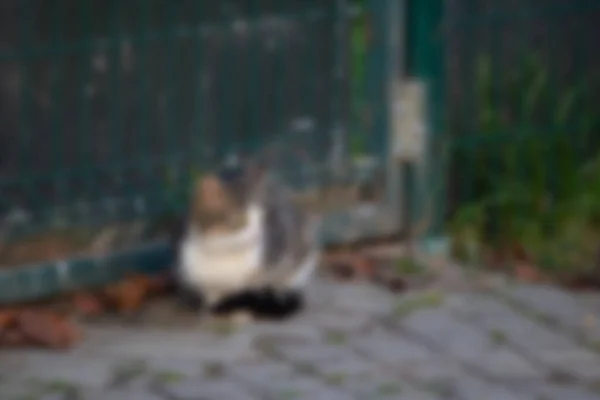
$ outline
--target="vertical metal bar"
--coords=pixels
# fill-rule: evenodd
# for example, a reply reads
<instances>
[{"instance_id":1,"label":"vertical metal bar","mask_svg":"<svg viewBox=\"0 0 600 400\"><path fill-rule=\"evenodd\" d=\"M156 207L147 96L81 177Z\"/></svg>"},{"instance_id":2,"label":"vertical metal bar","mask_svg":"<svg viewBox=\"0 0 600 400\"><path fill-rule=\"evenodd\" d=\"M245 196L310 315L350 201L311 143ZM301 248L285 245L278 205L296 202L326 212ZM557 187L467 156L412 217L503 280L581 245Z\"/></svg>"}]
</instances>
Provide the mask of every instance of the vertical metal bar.
<instances>
[{"instance_id":1,"label":"vertical metal bar","mask_svg":"<svg viewBox=\"0 0 600 400\"><path fill-rule=\"evenodd\" d=\"M148 183L156 179L153 175L152 144L148 136L150 127L149 123L151 115L151 97L149 79L150 64L149 51L149 32L152 2L145 0L139 0L138 7L139 11L139 19L138 34L141 39L139 46L138 87L137 100L137 126L135 137L136 137L137 149L139 157L133 158L141 165L134 165L140 174L139 178L144 186L135 189L143 191L145 196L149 196L153 194L147 192L153 187ZM157 207L163 206L153 202L148 206Z\"/></svg>"},{"instance_id":2,"label":"vertical metal bar","mask_svg":"<svg viewBox=\"0 0 600 400\"><path fill-rule=\"evenodd\" d=\"M31 124L32 118L31 114L32 110L33 96L31 86L32 76L31 63L27 55L32 51L32 38L34 11L31 0L25 0L21 2L21 41L20 45L21 51L20 69L22 78L19 95L20 101L19 141L18 152L19 173L23 187L22 195L26 196L28 201L35 196L32 185L33 171L30 163L31 159L32 129Z\"/></svg>"},{"instance_id":3,"label":"vertical metal bar","mask_svg":"<svg viewBox=\"0 0 600 400\"><path fill-rule=\"evenodd\" d=\"M305 67L302 79L305 90L302 94L303 99L302 104L307 117L311 119L310 130L312 137L309 141L310 150L314 157L309 157L309 161L313 163L309 168L319 166L322 161L320 143L322 143L319 137L322 133L322 123L319 119L318 77L319 69L318 38L315 32L318 25L319 18L318 14L313 17L312 12L308 17L308 22L305 31L307 38L305 45L304 57L300 58L304 60ZM317 180L316 174L311 174L311 179Z\"/></svg>"},{"instance_id":4,"label":"vertical metal bar","mask_svg":"<svg viewBox=\"0 0 600 400\"><path fill-rule=\"evenodd\" d=\"M339 177L345 175L348 157L348 135L347 122L345 119L343 103L347 100L344 98L346 78L345 67L345 46L347 38L348 14L348 0L336 0L335 4L334 21L335 25L333 38L335 55L334 54L333 79L334 83L333 88L334 92L332 96L330 108L332 121L331 132L333 136L330 160L333 173Z\"/></svg>"},{"instance_id":5,"label":"vertical metal bar","mask_svg":"<svg viewBox=\"0 0 600 400\"><path fill-rule=\"evenodd\" d=\"M447 170L449 165L445 143L444 111L446 76L445 71L444 36L442 32L446 0L432 0L431 9L431 19L428 29L428 34L430 46L431 80L427 96L427 110L430 116L429 133L429 138L427 142L426 165L423 183L423 193L430 198L431 207L426 212L431 214L431 223L426 232L422 233L427 237L442 235L447 204L446 195Z\"/></svg>"},{"instance_id":6,"label":"vertical metal bar","mask_svg":"<svg viewBox=\"0 0 600 400\"><path fill-rule=\"evenodd\" d=\"M91 173L94 166L93 147L90 112L90 103L92 94L91 81L91 65L90 61L91 49L91 11L90 0L82 0L80 19L83 35L85 42L85 50L81 55L79 67L80 79L79 83L80 89L79 116L79 150L80 152L82 173L81 174L83 191L79 193L86 201L94 199L94 185Z\"/></svg>"},{"instance_id":7,"label":"vertical metal bar","mask_svg":"<svg viewBox=\"0 0 600 400\"><path fill-rule=\"evenodd\" d=\"M230 156L233 150L232 139L234 136L232 120L233 118L232 113L234 112L231 100L235 94L235 90L231 84L231 80L233 72L232 51L230 27L229 25L232 21L227 16L224 21L216 21L220 24L225 24L226 29L220 30L217 34L223 35L223 41L221 42L221 53L219 59L220 66L219 70L217 87L219 87L218 100L219 111L218 111L217 134L218 139L216 146L218 163L225 157Z\"/></svg>"},{"instance_id":8,"label":"vertical metal bar","mask_svg":"<svg viewBox=\"0 0 600 400\"><path fill-rule=\"evenodd\" d=\"M61 56L56 56L52 63L50 73L50 100L52 109L50 133L51 137L50 145L52 149L55 199L56 205L63 205L67 200L67 181L68 177L64 151L66 146L65 138L61 130L63 124L61 113L64 109L64 98L63 83L65 79L65 74L63 68L65 64ZM65 18L65 14L63 11L63 1L56 1L52 10L52 48L55 49L59 47L62 22L61 18Z\"/></svg>"},{"instance_id":9,"label":"vertical metal bar","mask_svg":"<svg viewBox=\"0 0 600 400\"><path fill-rule=\"evenodd\" d=\"M253 152L257 150L260 145L261 102L259 101L261 94L260 86L261 84L260 53L260 36L255 35L254 25L250 25L249 41L253 45L249 45L250 59L250 68L247 93L247 100L250 107L249 112L249 128L251 140L250 146ZM254 16L259 14L258 0L250 0L249 13Z\"/></svg>"},{"instance_id":10,"label":"vertical metal bar","mask_svg":"<svg viewBox=\"0 0 600 400\"><path fill-rule=\"evenodd\" d=\"M112 96L111 101L112 106L110 112L111 127L110 132L112 157L110 157L111 162L118 166L119 170L111 171L111 178L114 176L118 181L119 186L121 186L123 167L122 163L126 158L123 150L121 150L122 142L121 137L123 133L122 124L122 70L122 65L120 55L120 46L117 45L120 39L120 10L121 0L113 0L111 6L112 18L111 35L114 42L111 57L111 92Z\"/></svg>"},{"instance_id":11,"label":"vertical metal bar","mask_svg":"<svg viewBox=\"0 0 600 400\"><path fill-rule=\"evenodd\" d=\"M367 12L369 5L365 6L357 4L350 10L352 14L352 23L350 26L350 49L351 59L349 63L349 78L351 90L350 93L351 102L349 121L350 119L349 146L352 154L362 154L366 152L370 152L369 143L370 135L365 135L364 117L363 119L366 91L366 55L368 43L367 38Z\"/></svg>"},{"instance_id":12,"label":"vertical metal bar","mask_svg":"<svg viewBox=\"0 0 600 400\"><path fill-rule=\"evenodd\" d=\"M453 47L458 45L462 47L459 51L463 51L460 67L459 78L464 87L461 105L456 107L460 114L460 125L465 131L458 134L462 137L451 137L452 141L456 142L461 154L466 154L465 159L460 159L460 179L457 185L459 194L457 198L458 202L469 201L474 194L474 184L477 174L477 167L480 162L477 152L473 152L474 148L471 141L474 134L478 134L478 118L475 97L475 87L477 79L472 79L476 74L476 55L474 51L474 47L470 42L476 27L469 23L468 18L476 18L476 13L472 3L467 2L458 4L459 11L451 17L450 35L456 35L458 43L452 43ZM465 141L464 137L469 137Z\"/></svg>"},{"instance_id":13,"label":"vertical metal bar","mask_svg":"<svg viewBox=\"0 0 600 400\"><path fill-rule=\"evenodd\" d=\"M164 159L166 164L161 166L169 174L172 187L162 191L168 195L167 191L173 191L172 195L167 197L169 200L176 203L182 188L182 181L181 177L183 161L183 152L178 152L177 145L178 140L181 136L177 130L175 110L177 110L176 99L176 93L177 86L175 78L176 34L176 22L175 6L176 2L170 0L167 4L167 27L168 35L166 61L166 128L164 142L164 151L168 156ZM175 208L175 204L168 204L169 209Z\"/></svg>"},{"instance_id":14,"label":"vertical metal bar","mask_svg":"<svg viewBox=\"0 0 600 400\"><path fill-rule=\"evenodd\" d=\"M389 23L390 1L397 1L395 0L384 0L380 2L373 1L371 16L372 17L370 26L372 38L372 46L370 55L371 59L372 77L372 99L371 116L373 123L371 135L375 137L378 143L372 150L379 156L385 153L385 138L389 132L388 109L388 94L391 70L389 67L389 61L388 57L390 38Z\"/></svg>"},{"instance_id":15,"label":"vertical metal bar","mask_svg":"<svg viewBox=\"0 0 600 400\"><path fill-rule=\"evenodd\" d=\"M204 136L203 102L205 86L204 78L203 57L203 52L202 9L203 1L195 1L195 21L194 28L196 32L194 43L194 60L196 79L196 84L194 92L194 107L192 141L192 147L190 152L193 168L198 168L197 162L201 154L201 147Z\"/></svg>"},{"instance_id":16,"label":"vertical metal bar","mask_svg":"<svg viewBox=\"0 0 600 400\"><path fill-rule=\"evenodd\" d=\"M275 47L273 48L275 54L273 79L275 80L274 85L275 86L274 125L275 130L274 134L286 141L287 141L291 138L286 137L285 114L286 107L284 103L285 95L285 47L281 40L282 32L275 31L279 37L274 40ZM278 3L285 3L287 0L279 0ZM289 146L286 147L289 152ZM293 175L296 171L292 171Z\"/></svg>"},{"instance_id":17,"label":"vertical metal bar","mask_svg":"<svg viewBox=\"0 0 600 400\"><path fill-rule=\"evenodd\" d=\"M432 0L424 1L416 0L411 4L414 8L411 17L415 19L414 45L415 49L414 70L418 77L425 81L427 92L427 112L428 116L427 127L428 136L424 161L423 184L428 189L423 194L427 198L419 199L418 203L432 203L425 212L429 213L430 227L423 235L428 236L441 234L446 205L445 200L447 160L444 153L441 149L443 145L443 115L445 75L444 57L441 30L445 6L445 0Z\"/></svg>"},{"instance_id":18,"label":"vertical metal bar","mask_svg":"<svg viewBox=\"0 0 600 400\"><path fill-rule=\"evenodd\" d=\"M541 57L537 61L537 65L529 65L529 73L538 75L541 73L540 69L544 68L550 78L548 82L548 90L545 107L553 114L550 121L551 126L546 126L546 134L550 131L550 139L540 137L538 132L529 132L530 136L536 135L533 140L539 147L549 143L551 147L551 165L546 162L542 169L546 174L546 183L553 196L557 198L570 195L575 191L573 176L575 172L575 158L573 152L573 137L565 138L567 130L572 136L573 132L572 125L574 121L565 113L574 114L563 109L563 103L568 97L573 96L572 80L562 78L564 73L561 69L561 64L558 59L552 60L545 66L538 64L544 61ZM558 49L561 38L564 34L558 27L564 22L564 16L557 14L557 10L550 6L545 15L546 23L556 28L548 30L548 40L551 52L555 54L561 52ZM527 126L536 128L542 123L536 115L528 115ZM528 35L523 42L530 43L531 30L529 25L525 31ZM530 49L529 58L540 54L539 49ZM532 80L529 76L526 90L531 92ZM527 15L535 15L535 10L527 6ZM532 19L526 19L527 23Z\"/></svg>"}]
</instances>

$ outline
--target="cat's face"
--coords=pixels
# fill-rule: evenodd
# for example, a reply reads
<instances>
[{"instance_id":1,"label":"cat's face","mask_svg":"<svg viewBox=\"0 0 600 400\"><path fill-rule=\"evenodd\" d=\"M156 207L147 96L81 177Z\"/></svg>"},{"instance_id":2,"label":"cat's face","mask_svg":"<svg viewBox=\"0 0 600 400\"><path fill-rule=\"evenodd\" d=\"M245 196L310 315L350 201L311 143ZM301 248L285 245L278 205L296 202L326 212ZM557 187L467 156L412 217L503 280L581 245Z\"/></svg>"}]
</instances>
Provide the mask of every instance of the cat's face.
<instances>
[{"instance_id":1,"label":"cat's face","mask_svg":"<svg viewBox=\"0 0 600 400\"><path fill-rule=\"evenodd\" d=\"M228 170L223 172L205 175L196 182L192 199L192 205L191 215L193 222L197 229L206 234L224 234L233 232L244 227L247 222L246 212L250 201L254 182L256 178L254 171L242 170Z\"/></svg>"}]
</instances>

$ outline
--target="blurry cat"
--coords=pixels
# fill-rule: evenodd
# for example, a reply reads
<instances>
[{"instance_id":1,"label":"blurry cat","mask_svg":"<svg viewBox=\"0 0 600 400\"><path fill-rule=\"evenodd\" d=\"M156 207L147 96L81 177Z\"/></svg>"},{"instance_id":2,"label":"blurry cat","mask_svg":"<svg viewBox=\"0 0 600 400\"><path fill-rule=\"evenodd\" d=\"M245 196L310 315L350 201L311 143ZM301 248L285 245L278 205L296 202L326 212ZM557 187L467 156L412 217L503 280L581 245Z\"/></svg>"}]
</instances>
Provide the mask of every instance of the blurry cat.
<instances>
[{"instance_id":1,"label":"blurry cat","mask_svg":"<svg viewBox=\"0 0 600 400\"><path fill-rule=\"evenodd\" d=\"M317 239L317 224L315 219L292 202L290 193L285 186L267 171L251 165L236 165L226 167L214 174L207 175L198 180L194 188L187 227L179 246L179 261L177 267L177 279L183 297L195 302L194 306L216 313L227 313L244 310L258 317L286 317L298 311L303 305L304 289L313 275L320 261L320 249Z\"/></svg>"}]
</instances>

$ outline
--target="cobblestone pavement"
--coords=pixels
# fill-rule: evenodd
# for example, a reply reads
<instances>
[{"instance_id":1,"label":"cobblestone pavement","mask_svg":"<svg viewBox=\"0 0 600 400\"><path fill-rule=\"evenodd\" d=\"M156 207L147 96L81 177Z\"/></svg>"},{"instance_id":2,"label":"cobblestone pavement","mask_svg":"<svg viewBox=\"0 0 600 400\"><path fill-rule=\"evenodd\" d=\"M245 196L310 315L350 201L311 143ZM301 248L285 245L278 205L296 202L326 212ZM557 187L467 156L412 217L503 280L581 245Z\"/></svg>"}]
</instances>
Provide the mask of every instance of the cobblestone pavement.
<instances>
[{"instance_id":1,"label":"cobblestone pavement","mask_svg":"<svg viewBox=\"0 0 600 400\"><path fill-rule=\"evenodd\" d=\"M0 400L162 400L213 399L217 400L273 399L362 399L551 400L600 399L600 356L595 351L600 348L600 326L595 323L600 311L600 296L570 294L551 287L524 285L512 285L493 291L458 290L442 292L422 291L394 296L366 284L341 284L323 280L314 284L310 308L289 322L253 324L230 332L201 329L170 330L155 328L143 331L112 327L89 329L87 341L67 354L37 351L0 353Z\"/></svg>"}]
</instances>

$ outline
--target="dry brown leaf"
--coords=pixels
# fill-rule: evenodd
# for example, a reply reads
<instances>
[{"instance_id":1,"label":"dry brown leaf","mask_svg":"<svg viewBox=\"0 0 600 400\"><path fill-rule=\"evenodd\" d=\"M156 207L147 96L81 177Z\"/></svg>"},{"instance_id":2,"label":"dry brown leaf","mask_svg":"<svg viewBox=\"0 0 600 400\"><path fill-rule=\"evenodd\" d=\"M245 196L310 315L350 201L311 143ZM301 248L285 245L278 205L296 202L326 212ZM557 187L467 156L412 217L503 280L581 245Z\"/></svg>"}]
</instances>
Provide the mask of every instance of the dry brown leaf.
<instances>
[{"instance_id":1,"label":"dry brown leaf","mask_svg":"<svg viewBox=\"0 0 600 400\"><path fill-rule=\"evenodd\" d=\"M25 310L19 314L17 321L17 327L26 339L33 344L51 348L60 349L69 348L76 342L81 339L81 334L78 328L65 318L47 311L29 310Z\"/></svg>"},{"instance_id":2,"label":"dry brown leaf","mask_svg":"<svg viewBox=\"0 0 600 400\"><path fill-rule=\"evenodd\" d=\"M143 280L134 278L122 281L109 286L104 291L112 306L120 313L130 313L140 309L148 293L147 286Z\"/></svg>"},{"instance_id":3,"label":"dry brown leaf","mask_svg":"<svg viewBox=\"0 0 600 400\"><path fill-rule=\"evenodd\" d=\"M152 294L162 294L168 291L169 287L171 284L171 278L167 275L159 275L155 276L147 277L147 283L148 291Z\"/></svg>"},{"instance_id":4,"label":"dry brown leaf","mask_svg":"<svg viewBox=\"0 0 600 400\"><path fill-rule=\"evenodd\" d=\"M515 274L518 279L524 282L539 282L543 279L538 269L534 267L527 263L517 262L514 267Z\"/></svg>"},{"instance_id":5,"label":"dry brown leaf","mask_svg":"<svg viewBox=\"0 0 600 400\"><path fill-rule=\"evenodd\" d=\"M21 347L27 345L27 340L23 334L18 329L14 328L10 328L3 333L0 337L0 347L7 347L11 348L16 347Z\"/></svg>"},{"instance_id":6,"label":"dry brown leaf","mask_svg":"<svg viewBox=\"0 0 600 400\"><path fill-rule=\"evenodd\" d=\"M7 309L3 310L0 310L0 332L1 332L5 329L9 328L14 322L16 318L16 310L12 309Z\"/></svg>"},{"instance_id":7,"label":"dry brown leaf","mask_svg":"<svg viewBox=\"0 0 600 400\"><path fill-rule=\"evenodd\" d=\"M333 252L331 252L324 257L324 262L332 271L337 276L343 278L348 278L352 277L356 278L367 279L373 277L376 272L374 260L362 253L349 250L340 250Z\"/></svg>"},{"instance_id":8,"label":"dry brown leaf","mask_svg":"<svg viewBox=\"0 0 600 400\"><path fill-rule=\"evenodd\" d=\"M72 298L72 303L75 309L75 312L81 315L86 316L94 316L102 314L105 310L105 308L98 296L94 296L93 294L85 293L75 293Z\"/></svg>"}]
</instances>

